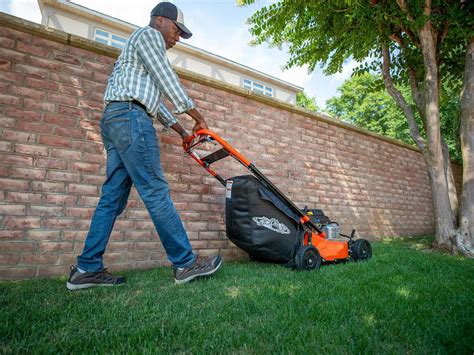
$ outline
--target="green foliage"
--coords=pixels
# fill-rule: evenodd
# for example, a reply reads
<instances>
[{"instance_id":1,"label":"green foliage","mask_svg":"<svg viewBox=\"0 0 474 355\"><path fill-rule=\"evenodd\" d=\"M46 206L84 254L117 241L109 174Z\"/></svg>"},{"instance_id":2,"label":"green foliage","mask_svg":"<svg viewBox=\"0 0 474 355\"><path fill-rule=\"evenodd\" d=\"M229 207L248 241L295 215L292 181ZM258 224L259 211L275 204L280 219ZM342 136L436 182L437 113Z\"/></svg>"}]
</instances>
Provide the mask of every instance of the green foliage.
<instances>
[{"instance_id":1,"label":"green foliage","mask_svg":"<svg viewBox=\"0 0 474 355\"><path fill-rule=\"evenodd\" d=\"M474 292L474 260L436 253L427 249L425 240L412 239L407 241L386 240L374 244L374 257L368 262L324 266L317 272L296 272L278 265L245 262L225 264L214 277L179 286L173 283L171 268L163 267L145 271L129 271L125 273L128 283L118 288L97 288L72 292L65 289L66 277L15 282L0 282L0 353L130 354L155 353L248 353L252 354L283 353L372 354L399 353L428 354L449 353L472 354L474 350L474 308L469 306Z\"/></svg>"},{"instance_id":2,"label":"green foliage","mask_svg":"<svg viewBox=\"0 0 474 355\"><path fill-rule=\"evenodd\" d=\"M448 146L452 160L458 163L462 163L462 156L460 138L461 108L460 107L460 94L457 87L453 87L446 83L442 89L440 103L441 133Z\"/></svg>"},{"instance_id":3,"label":"green foliage","mask_svg":"<svg viewBox=\"0 0 474 355\"><path fill-rule=\"evenodd\" d=\"M413 144L406 119L402 112L398 107L386 90L381 90L375 85L380 78L374 74L364 73L347 80L338 88L339 96L329 99L326 103L326 107L329 113L343 120L377 133L393 138L397 139L409 144Z\"/></svg>"},{"instance_id":4,"label":"green foliage","mask_svg":"<svg viewBox=\"0 0 474 355\"><path fill-rule=\"evenodd\" d=\"M326 103L327 111L338 118L374 132L414 145L405 116L385 89L379 85L381 78L374 74L364 73L352 77L344 82L342 86L338 88L339 96L329 99ZM441 132L449 147L451 158L458 163L462 161L459 136L460 113L459 108L459 92L454 92L450 87L443 91L440 105L441 117ZM416 112L411 96L409 87L402 85L398 88L406 98ZM421 120L417 114L418 125L422 127ZM423 130L421 135L425 136Z\"/></svg>"},{"instance_id":5,"label":"green foliage","mask_svg":"<svg viewBox=\"0 0 474 355\"><path fill-rule=\"evenodd\" d=\"M404 29L414 32L420 29L427 18L422 14L425 0L408 0L408 13L417 20L413 25L394 0L377 0L373 5L371 1L361 0L340 0L324 1L302 0L280 0L279 2L263 7L248 19L255 44L267 43L280 47L285 43L289 45L290 58L286 67L308 65L311 71L320 63L328 75L341 71L344 61L350 58L362 63L358 71L380 70L380 43L389 41L389 36L397 34L407 47L402 55L400 47L392 44L393 65L392 73L397 80L406 81L407 77L406 72L408 65L416 69L421 75L424 67L421 52ZM467 39L474 34L474 19L469 14L472 9L472 2L462 9L460 1L432 0L433 14L431 18L436 28L442 28L447 20L449 25L447 34L440 48L441 68L441 75L445 80L459 81L463 74L463 54ZM256 0L238 0L239 5L253 4ZM364 62L368 58L372 58L371 62Z\"/></svg>"},{"instance_id":6,"label":"green foliage","mask_svg":"<svg viewBox=\"0 0 474 355\"><path fill-rule=\"evenodd\" d=\"M361 64L353 72L358 75L382 72L382 44L388 45L391 58L390 73L395 83L401 90L406 101L410 102L413 96L409 84L409 73L414 73L412 83L417 85L423 95L425 68L418 33L428 19L437 33L438 43L437 52L439 75L442 90L440 100L441 125L444 138L450 148L453 159L461 162L458 133L459 123L459 92L463 79L466 43L474 34L474 1L431 0L431 14L428 18L424 13L425 0L396 1L390 0L337 0L325 1L303 0L281 0L255 12L248 20L255 44L267 43L279 47L286 43L290 57L285 67L308 65L311 72L319 64L328 75L340 72L345 61L354 59ZM358 98L352 107L335 99L329 103L334 113L345 119L372 130L409 142L407 126L400 118L400 111L391 104L386 94L375 91L383 85L381 80L370 84L371 89L363 94L351 95ZM237 0L239 5L253 4L257 0ZM420 131L424 132L424 125L418 120ZM406 3L406 9L399 7L401 3Z\"/></svg>"},{"instance_id":7,"label":"green foliage","mask_svg":"<svg viewBox=\"0 0 474 355\"><path fill-rule=\"evenodd\" d=\"M321 112L321 110L319 106L318 106L315 98L307 96L307 94L303 92L298 92L296 96L296 105L310 111L317 112Z\"/></svg>"}]
</instances>

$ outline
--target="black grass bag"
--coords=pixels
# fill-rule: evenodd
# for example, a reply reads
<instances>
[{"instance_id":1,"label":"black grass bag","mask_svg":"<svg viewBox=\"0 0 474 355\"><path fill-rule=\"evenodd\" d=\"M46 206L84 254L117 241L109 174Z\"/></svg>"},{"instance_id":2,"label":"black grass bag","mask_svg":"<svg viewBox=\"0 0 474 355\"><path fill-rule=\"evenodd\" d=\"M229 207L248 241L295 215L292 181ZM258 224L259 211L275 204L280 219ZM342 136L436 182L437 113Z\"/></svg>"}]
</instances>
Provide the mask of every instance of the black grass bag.
<instances>
[{"instance_id":1,"label":"black grass bag","mask_svg":"<svg viewBox=\"0 0 474 355\"><path fill-rule=\"evenodd\" d=\"M228 238L239 247L248 253L252 259L276 263L288 263L293 259L295 251L302 239L303 230L299 222L299 217L272 192L252 175L245 175L231 178L227 180L226 191L226 230Z\"/></svg>"}]
</instances>

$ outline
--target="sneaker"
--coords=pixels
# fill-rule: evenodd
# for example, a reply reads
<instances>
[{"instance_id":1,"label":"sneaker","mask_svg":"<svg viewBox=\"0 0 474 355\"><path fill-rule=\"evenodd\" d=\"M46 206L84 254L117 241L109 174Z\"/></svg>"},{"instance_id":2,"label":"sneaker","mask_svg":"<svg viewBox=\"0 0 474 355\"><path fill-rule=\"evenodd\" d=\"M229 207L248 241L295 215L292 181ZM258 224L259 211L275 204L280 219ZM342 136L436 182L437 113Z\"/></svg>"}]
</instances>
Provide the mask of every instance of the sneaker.
<instances>
[{"instance_id":1,"label":"sneaker","mask_svg":"<svg viewBox=\"0 0 474 355\"><path fill-rule=\"evenodd\" d=\"M198 256L196 260L193 265L187 268L175 268L174 271L175 284L182 284L190 281L198 277L214 274L218 270L222 263L222 258L219 256L210 257L202 256Z\"/></svg>"},{"instance_id":2,"label":"sneaker","mask_svg":"<svg viewBox=\"0 0 474 355\"><path fill-rule=\"evenodd\" d=\"M71 270L70 275L67 281L67 288L70 290L75 290L88 288L98 286L114 286L121 285L125 283L125 278L120 276L112 276L105 268L101 271L95 272L88 272L82 273L78 271L77 267L73 265L70 269Z\"/></svg>"}]
</instances>

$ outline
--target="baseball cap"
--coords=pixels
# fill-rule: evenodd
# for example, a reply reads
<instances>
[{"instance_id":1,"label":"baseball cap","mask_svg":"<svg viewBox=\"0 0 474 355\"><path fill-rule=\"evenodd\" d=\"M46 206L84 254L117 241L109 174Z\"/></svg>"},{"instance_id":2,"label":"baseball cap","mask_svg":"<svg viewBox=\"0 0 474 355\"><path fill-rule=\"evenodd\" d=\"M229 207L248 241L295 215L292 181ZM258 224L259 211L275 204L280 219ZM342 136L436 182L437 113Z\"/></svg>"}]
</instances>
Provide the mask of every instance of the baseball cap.
<instances>
[{"instance_id":1,"label":"baseball cap","mask_svg":"<svg viewBox=\"0 0 474 355\"><path fill-rule=\"evenodd\" d=\"M161 16L169 19L173 21L178 27L181 31L180 36L186 39L190 38L192 35L191 31L185 26L184 21L184 17L182 11L175 5L169 2L159 2L152 10L150 16Z\"/></svg>"}]
</instances>

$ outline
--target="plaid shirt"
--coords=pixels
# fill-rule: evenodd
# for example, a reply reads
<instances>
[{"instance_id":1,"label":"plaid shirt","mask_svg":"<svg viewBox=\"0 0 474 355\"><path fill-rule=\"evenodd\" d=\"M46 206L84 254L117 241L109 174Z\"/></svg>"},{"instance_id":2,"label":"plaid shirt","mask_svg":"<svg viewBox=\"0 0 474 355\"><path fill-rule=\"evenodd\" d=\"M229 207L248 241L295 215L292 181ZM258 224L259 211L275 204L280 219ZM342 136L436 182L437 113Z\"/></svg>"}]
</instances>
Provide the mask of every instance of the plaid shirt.
<instances>
[{"instance_id":1,"label":"plaid shirt","mask_svg":"<svg viewBox=\"0 0 474 355\"><path fill-rule=\"evenodd\" d=\"M175 113L183 113L194 108L194 104L182 86L166 55L166 48L164 40L160 32L150 27L146 26L135 31L128 39L115 65L107 86L104 96L105 103L112 101L127 101L136 100L143 104L151 116L159 119L166 128L177 122L176 118L166 109L162 102L162 93L170 100L176 108Z\"/></svg>"}]
</instances>

